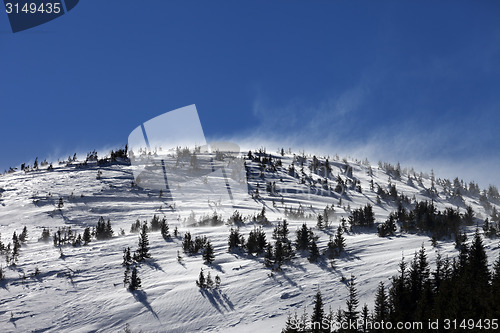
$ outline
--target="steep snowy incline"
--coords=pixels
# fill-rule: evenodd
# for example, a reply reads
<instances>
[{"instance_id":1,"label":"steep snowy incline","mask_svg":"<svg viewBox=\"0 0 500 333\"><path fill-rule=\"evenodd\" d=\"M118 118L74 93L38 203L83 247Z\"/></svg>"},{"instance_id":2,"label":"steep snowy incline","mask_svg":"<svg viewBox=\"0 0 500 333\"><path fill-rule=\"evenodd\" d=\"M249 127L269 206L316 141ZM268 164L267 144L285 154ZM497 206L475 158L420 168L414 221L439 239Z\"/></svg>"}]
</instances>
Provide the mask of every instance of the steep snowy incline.
<instances>
[{"instance_id":1,"label":"steep snowy incline","mask_svg":"<svg viewBox=\"0 0 500 333\"><path fill-rule=\"evenodd\" d=\"M10 242L14 230L18 235L26 225L29 237L21 248L16 265L7 266L3 257L1 262L5 279L0 282L0 326L2 332L107 332L123 330L128 323L132 331L155 332L255 332L280 332L289 313L311 311L315 291L320 288L327 309L344 307L347 296L346 278L355 275L361 304L367 303L372 308L375 289L381 280L387 283L394 274L403 255L408 261L423 244L432 264L438 252L443 256L456 257L454 239L442 238L434 248L429 235L400 233L390 237L378 237L375 228L346 233L346 249L332 268L325 256L314 264L309 261L305 252L297 252L293 261L284 264L281 271L272 271L264 266L264 258L240 252L228 253L228 238L231 225L198 226L191 223L214 213L206 207L206 199L196 193L188 206L174 206L156 191L134 187L131 167L125 163L81 166L75 164L56 166L53 171L16 172L0 176L0 234L5 245ZM388 200L377 203L377 185L388 192L390 183L411 200L433 200L440 211L448 207L458 208L463 214L468 204L473 208L480 226L488 214L477 196L464 193L461 200L450 194L438 180L432 181L430 176L422 175L421 183L409 179L407 170L397 180L382 168L370 167L366 162L348 161L352 174L346 168L346 163L336 158L331 159L332 172L326 185L319 182L324 179L310 168L310 156L302 169L293 155L285 155L276 171L266 170L255 177L249 177L249 194L239 194L237 209L247 220L239 229L246 239L257 224L250 219L264 208L271 224L263 226L268 242L272 240L274 226L285 218L289 209L303 209L306 218L295 219L288 217L291 240L295 238L295 231L305 222L314 229L320 250L325 250L330 236L334 234L343 217L347 219L351 210L371 203L378 223L384 222L390 213L397 209L397 204ZM151 258L137 265L143 289L130 293L124 286L123 250L128 247L135 251L138 244L138 234L130 232L131 224L137 220L150 222L154 214L166 218L172 234L176 226L181 236L166 242L158 232L149 232ZM49 228L52 235L60 227L68 227L81 234L86 226L94 227L101 216L111 221L115 236L107 240L93 240L86 246L63 245L60 249L49 242L39 241L43 228ZM200 254L189 255L182 252L182 235L189 231L194 236L207 236L216 251L213 265L205 264ZM195 283L201 270L221 278L221 288L212 290L199 289ZM327 205L334 205L334 212L330 215L331 227L323 230L316 229L316 216L322 213ZM498 239L484 238L490 264L498 257ZM336 192L337 174L349 183L340 193ZM226 221L233 213L232 209L215 209ZM259 167L256 162L247 160L247 167L255 172ZM276 182L274 193L266 191L267 184ZM465 228L470 238L476 227L472 225ZM293 162L297 175L290 175L289 169ZM359 180L361 191L355 190ZM433 181L435 192L430 193ZM63 205L59 208L60 197Z\"/></svg>"}]
</instances>

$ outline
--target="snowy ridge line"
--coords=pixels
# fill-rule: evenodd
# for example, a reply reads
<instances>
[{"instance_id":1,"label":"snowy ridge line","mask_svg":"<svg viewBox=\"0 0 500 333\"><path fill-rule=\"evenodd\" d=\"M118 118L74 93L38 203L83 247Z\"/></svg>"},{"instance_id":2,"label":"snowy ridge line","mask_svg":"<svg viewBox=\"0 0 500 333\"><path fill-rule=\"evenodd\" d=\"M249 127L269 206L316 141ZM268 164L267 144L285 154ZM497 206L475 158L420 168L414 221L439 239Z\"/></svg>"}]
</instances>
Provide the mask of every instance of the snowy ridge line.
<instances>
[{"instance_id":1,"label":"snowy ridge line","mask_svg":"<svg viewBox=\"0 0 500 333\"><path fill-rule=\"evenodd\" d=\"M4 278L0 283L0 325L5 332L43 331L56 332L120 331L128 324L132 331L155 332L217 331L224 332L279 332L285 325L288 313L312 312L314 292L320 287L326 309L344 307L348 295L345 280L356 275L360 305L367 303L371 309L378 283L397 275L402 253L408 261L424 245L430 263L434 265L438 253L453 258L458 256L454 237L442 236L433 247L432 234L424 232L402 232L399 222L394 236L378 237L376 227L386 221L392 212L397 212L399 201L408 208L421 201L433 202L437 210L456 209L463 216L470 205L475 214L471 225L460 225L470 241L478 224L481 233L488 217L488 233L498 223L490 218L500 208L494 187L481 192L474 184L464 184L459 180L448 181L391 165L372 166L366 161L343 160L335 156L328 158L276 153L270 154L262 150L244 156L248 173L248 194L234 199L240 203L235 207L224 203L207 208L205 197L196 194L186 203L172 203L157 190L145 190L133 185L132 167L124 160L99 165L97 161L72 161L67 165L53 165L52 170L18 171L0 176L0 233L4 244L12 243L11 236L27 227L27 237L20 247L16 265L9 265L1 258ZM327 249L330 235L334 236L343 219L348 221L353 211L370 204L376 221L373 227L358 227L344 233L345 249L335 260L335 268L331 267L328 256L322 253L319 262L308 261L309 251L296 251L293 260L283 263L281 270L273 271L264 265L264 254L260 255L228 250L228 237L232 226L226 224L236 208L244 219L238 229L246 240L255 227L261 226L268 242L275 243L273 229L287 218L290 240L295 241L295 233L304 223L314 231L320 253ZM165 240L159 231L148 233L151 258L135 264L142 282L141 293L130 292L123 285L123 248L137 249L139 233L130 233L130 226L137 220L150 222L154 214L167 220L171 239ZM50 237L61 227L71 227L74 232L82 234L87 227L94 228L101 216L112 223L113 238L98 240L94 238L86 246L61 245L62 252L51 242L39 241L44 227L50 229ZM206 236L213 246L215 259L212 265L205 264L201 253L190 255L182 250L183 237L188 231L195 237ZM221 277L220 289L202 290L194 284L201 270ZM483 237L491 269L498 254L497 238ZM334 208L328 214L328 227L317 229L317 215L325 216L326 206ZM214 214L219 216L217 226L201 225L203 221L209 224ZM268 223L261 219L262 207ZM179 237L172 234L177 226ZM397 192L391 194L393 185ZM63 205L58 208L60 197Z\"/></svg>"}]
</instances>

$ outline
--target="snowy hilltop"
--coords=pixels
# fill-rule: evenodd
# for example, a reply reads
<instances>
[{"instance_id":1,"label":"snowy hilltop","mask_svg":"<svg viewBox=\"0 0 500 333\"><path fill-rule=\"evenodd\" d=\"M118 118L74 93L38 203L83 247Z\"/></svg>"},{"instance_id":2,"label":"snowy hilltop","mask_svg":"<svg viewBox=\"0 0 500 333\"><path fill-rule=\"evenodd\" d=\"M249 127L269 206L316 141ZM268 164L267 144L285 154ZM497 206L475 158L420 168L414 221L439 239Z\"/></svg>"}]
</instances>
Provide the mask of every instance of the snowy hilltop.
<instances>
[{"instance_id":1,"label":"snowy hilltop","mask_svg":"<svg viewBox=\"0 0 500 333\"><path fill-rule=\"evenodd\" d=\"M493 329L500 312L500 269L498 244L500 196L495 185L482 190L475 182L465 183L459 178L449 180L401 166L337 156L316 156L281 148L272 152L262 148L231 157L242 165L243 177L220 194L203 175L192 181L165 188L139 187L127 149L120 149L103 158L92 152L80 159L75 155L65 161L50 163L46 161L11 169L0 176L0 326L2 332L303 332L354 331L363 327L342 327L341 323L352 321L366 324L366 331L373 331L381 322L407 325L439 320L440 330L459 328L463 319L471 319L475 330L480 318L484 329ZM198 152L179 149L174 156L178 161L199 161ZM220 179L230 178L227 170L220 173ZM224 166L224 155L214 159ZM419 326L405 327L410 332Z\"/></svg>"}]
</instances>

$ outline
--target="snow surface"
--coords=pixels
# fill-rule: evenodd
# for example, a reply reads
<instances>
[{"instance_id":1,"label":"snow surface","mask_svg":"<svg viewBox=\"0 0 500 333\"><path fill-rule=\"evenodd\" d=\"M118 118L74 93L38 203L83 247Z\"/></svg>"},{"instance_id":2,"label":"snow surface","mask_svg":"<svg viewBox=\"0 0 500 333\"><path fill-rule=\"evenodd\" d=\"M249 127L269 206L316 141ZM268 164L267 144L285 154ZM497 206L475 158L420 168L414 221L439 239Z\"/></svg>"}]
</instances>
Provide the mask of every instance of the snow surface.
<instances>
[{"instance_id":1,"label":"snow surface","mask_svg":"<svg viewBox=\"0 0 500 333\"><path fill-rule=\"evenodd\" d=\"M305 253L299 253L277 273L264 267L262 257L227 252L227 242L230 226L196 227L185 222L192 211L197 218L213 212L206 208L204 197L195 197L179 210L173 210L158 191L150 191L130 186L133 179L131 166L121 163L108 166L91 165L80 167L74 164L57 166L51 171L14 172L0 177L0 233L4 244L10 243L13 231L20 233L24 225L28 227L28 240L22 247L17 265L9 267L1 260L6 279L0 282L0 332L122 332L127 322L132 332L281 332L288 313L311 311L315 292L319 286L327 310L346 306L347 288L341 277L356 276L361 305L367 303L372 310L375 290L380 280L387 283L396 272L403 254L408 262L421 246L425 246L430 262L434 263L437 252L452 257L457 255L452 239L439 241L438 248L432 248L429 235L403 234L381 239L373 230L346 234L346 251L332 269L327 260L310 263ZM312 194L310 185L300 184L286 172L294 155L285 155L282 168L275 174L265 172L265 179L259 179L261 199L254 200L248 195L238 198L238 209L244 217L258 213L265 206L267 215L273 225L264 228L269 242L275 224L285 216L280 197L269 196L265 190L265 181L275 181L284 195L285 206L297 208L300 202L307 214L320 214L327 205L335 204L334 222L330 230L314 230L320 237L318 244L320 250L325 250L330 234L334 234L341 217L350 214L338 205L339 194L333 192L326 196ZM201 256L182 253L181 238L165 241L157 231L149 234L152 259L138 265L139 276L142 280L142 290L132 293L123 286L122 250L127 247L137 249L138 235L129 232L131 224L138 219L151 221L153 214L166 217L172 232L177 225L181 234L190 231L193 236L206 235L214 246L216 259L212 266L205 265ZM64 246L62 259L58 248L39 240L43 227L56 231L58 227L68 226L81 233L86 226L95 226L100 216L111 220L115 235L111 240L93 241L88 245L79 247ZM357 161L348 161L353 168L353 176L361 181L362 194L350 189L343 198L343 204L355 209L370 202L374 207L377 222L383 222L396 207L390 203L376 204L376 193L369 188L368 164ZM463 213L466 204L471 205L481 220L487 216L477 197L464 196L465 203L455 202L445 196L438 184L439 197L434 197L437 208L458 207ZM407 185L407 174L399 180L392 180L399 192L419 200L431 200L425 189L431 186L430 178L424 174L423 184ZM222 280L220 290L200 290L195 283L201 268ZM484 242L491 265L498 255L498 240L485 238ZM386 189L389 175L372 165L374 182ZM334 186L337 173L343 175L343 162L331 157ZM290 221L290 238L295 239L294 232L304 221ZM239 229L246 238L255 225L248 223ZM218 212L227 219L233 210L219 208ZM57 210L58 197L64 198L64 208ZM251 180L250 187L254 191L258 180ZM469 240L476 227L468 227ZM307 220L308 225L315 227L316 220ZM184 259L180 262L176 259L179 250ZM32 276L37 267L40 271L39 276ZM118 236L120 229L125 229L125 235ZM97 179L98 169L103 174Z\"/></svg>"}]
</instances>

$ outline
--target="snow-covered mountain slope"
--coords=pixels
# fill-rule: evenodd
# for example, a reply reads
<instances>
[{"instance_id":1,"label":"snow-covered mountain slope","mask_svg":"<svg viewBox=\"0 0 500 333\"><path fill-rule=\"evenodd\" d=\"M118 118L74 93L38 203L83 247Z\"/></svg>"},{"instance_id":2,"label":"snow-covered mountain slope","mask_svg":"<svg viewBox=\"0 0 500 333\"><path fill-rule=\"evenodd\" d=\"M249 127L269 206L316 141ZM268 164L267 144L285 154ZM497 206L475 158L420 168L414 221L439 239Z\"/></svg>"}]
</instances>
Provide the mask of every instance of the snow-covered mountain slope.
<instances>
[{"instance_id":1,"label":"snow-covered mountain slope","mask_svg":"<svg viewBox=\"0 0 500 333\"><path fill-rule=\"evenodd\" d=\"M399 232L389 237L378 237L375 228L357 230L345 234L346 249L332 268L326 256L311 264L305 252L296 252L295 257L277 272L265 267L263 257L228 251L229 225L197 226L191 223L213 214L204 197L195 193L187 206L177 202L175 207L158 192L133 186L132 167L126 163L99 165L92 163L84 166L76 162L55 166L53 170L18 171L0 176L0 233L5 246L26 226L29 233L19 252L17 263L9 266L2 257L4 279L0 283L0 332L115 332L124 330L127 324L132 331L159 332L279 332L283 327L288 313L310 311L315 291L320 288L327 309L343 307L347 296L345 278L355 275L361 304L366 303L372 308L375 290L380 281L387 282L395 274L402 256L409 260L423 244L432 264L438 252L454 258L457 254L453 238L442 238L433 248L429 234ZM320 184L321 175L311 170L312 156L305 157L302 174L301 158L292 154L272 154L282 162L275 171L270 167L262 170L256 161L246 160L247 168L259 176L249 176L249 193L239 194L237 209L247 220L239 228L245 239L256 224L250 218L265 208L270 224L263 227L270 242L275 224L286 218L285 211L301 207L308 218L294 219L288 217L291 239L295 240L295 231L305 221L319 238L318 245L322 252L342 219L350 216L350 210L369 204L373 206L377 225L385 221L390 213L397 209L396 202L386 197L378 204L377 187L389 191L389 182L411 201L433 200L439 211L451 206L463 213L468 205L475 211L476 222L481 227L488 214L478 195L466 191L456 196L456 188L442 180L434 180L428 175L400 169L401 177L395 177L392 168L371 165L366 161L328 159L332 169L327 184ZM149 222L154 214L167 219L171 234L177 226L180 236L165 241L159 232L149 232L151 259L137 264L142 290L131 292L124 287L123 249L130 247L132 251L138 247L138 234L130 232L131 224L137 220ZM52 235L60 227L68 227L81 234L86 226L94 227L101 216L111 221L115 236L106 240L93 239L88 245L55 247L53 243L40 241L43 228L49 228ZM193 237L206 235L215 249L215 262L206 266L201 255L187 255L182 250L182 237L188 230ZM199 289L195 283L201 270L222 279L219 289ZM334 205L330 228L316 229L316 217L328 206ZM490 264L498 257L498 238L483 238ZM222 205L214 210L226 221L234 211ZM342 190L336 193L337 175L346 183ZM274 193L266 192L266 184L276 182ZM475 231L475 225L462 228L470 235ZM490 202L491 207L499 208L498 203ZM290 173L292 162L295 171ZM61 197L63 205L58 208Z\"/></svg>"}]
</instances>

